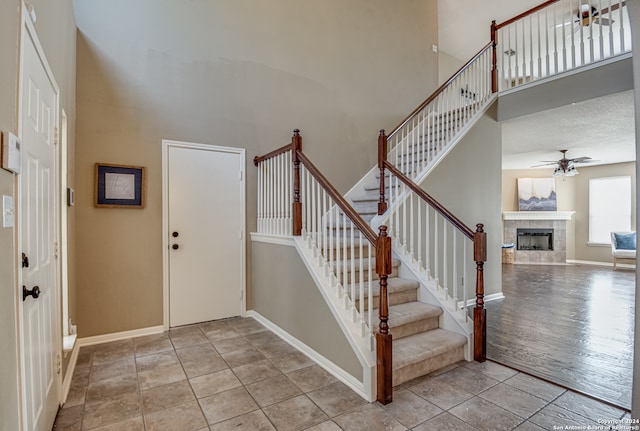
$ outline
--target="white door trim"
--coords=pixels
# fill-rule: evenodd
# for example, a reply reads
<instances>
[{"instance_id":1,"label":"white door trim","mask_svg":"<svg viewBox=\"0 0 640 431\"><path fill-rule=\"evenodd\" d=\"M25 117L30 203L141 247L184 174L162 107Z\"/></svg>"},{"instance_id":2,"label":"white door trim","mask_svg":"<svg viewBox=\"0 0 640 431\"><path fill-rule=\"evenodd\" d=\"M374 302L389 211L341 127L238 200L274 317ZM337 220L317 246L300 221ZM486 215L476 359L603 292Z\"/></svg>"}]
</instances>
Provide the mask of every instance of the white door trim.
<instances>
[{"instance_id":1,"label":"white door trim","mask_svg":"<svg viewBox=\"0 0 640 431\"><path fill-rule=\"evenodd\" d=\"M169 149L172 147L177 148L194 149L238 154L241 158L241 180L245 183L246 173L246 150L242 148L227 147L212 145L162 139L162 231L163 263L163 326L165 331L169 329L169 253L169 205L168 192L169 188L168 161ZM246 314L246 203L246 183L242 188L242 194L241 199L242 225L244 228L242 254L241 272L241 291L242 289L241 312L242 317Z\"/></svg>"},{"instance_id":2,"label":"white door trim","mask_svg":"<svg viewBox=\"0 0 640 431\"><path fill-rule=\"evenodd\" d=\"M60 116L60 90L46 57L34 26L23 2L21 2L21 23L19 41L18 107L18 138L23 139L23 126L25 121L22 114L24 99L23 82L24 72L25 43L31 40L55 93L54 120L56 130L59 130ZM17 284L15 288L16 314L18 333L18 362L20 369L18 380L20 393L19 402L20 428L24 430L27 413L26 391L24 390L26 379L23 353L25 349L24 343L23 310L23 303L21 295L23 282L21 267L22 239L22 225L16 217L15 241L16 247L16 256L15 260L17 277ZM53 215L54 219L51 223L55 243L60 245L60 226L59 222L60 208L60 160L59 147L57 144L54 153L54 208ZM57 388L56 393L58 405L62 398L62 374L61 370L62 362L62 332L58 329L53 343L59 372L55 377ZM56 328L61 328L61 322L60 309L61 305L60 290L60 259L56 259L54 267L55 273L53 278L55 283L55 322ZM20 214L23 210L21 183L19 178L14 177ZM25 152L23 147L22 153L24 157Z\"/></svg>"}]
</instances>

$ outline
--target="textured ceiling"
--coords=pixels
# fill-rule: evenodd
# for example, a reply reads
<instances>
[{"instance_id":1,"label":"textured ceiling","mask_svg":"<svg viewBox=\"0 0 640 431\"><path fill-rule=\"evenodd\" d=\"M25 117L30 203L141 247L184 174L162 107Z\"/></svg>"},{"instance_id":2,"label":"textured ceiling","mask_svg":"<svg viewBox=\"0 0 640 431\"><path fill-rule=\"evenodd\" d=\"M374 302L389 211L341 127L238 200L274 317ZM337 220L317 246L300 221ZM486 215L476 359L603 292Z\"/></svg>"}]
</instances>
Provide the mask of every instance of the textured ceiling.
<instances>
[{"instance_id":1,"label":"textured ceiling","mask_svg":"<svg viewBox=\"0 0 640 431\"><path fill-rule=\"evenodd\" d=\"M561 157L559 150L566 149L568 159L585 156L598 160L590 165L626 162L635 160L635 135L633 90L541 112L502 122L503 169L523 169L536 165L545 160L555 160Z\"/></svg>"},{"instance_id":2,"label":"textured ceiling","mask_svg":"<svg viewBox=\"0 0 640 431\"><path fill-rule=\"evenodd\" d=\"M555 160L561 157L559 150L568 149L567 157L572 158L587 156L599 161L590 165L635 161L635 133L633 93L629 91L529 115L503 122L503 169L525 169L538 164L543 160ZM515 2L511 0L438 0L439 20L439 50L452 56L464 60L468 59L490 40L489 29L491 21L495 20L499 23L519 14L541 3L541 0L524 0Z\"/></svg>"}]
</instances>

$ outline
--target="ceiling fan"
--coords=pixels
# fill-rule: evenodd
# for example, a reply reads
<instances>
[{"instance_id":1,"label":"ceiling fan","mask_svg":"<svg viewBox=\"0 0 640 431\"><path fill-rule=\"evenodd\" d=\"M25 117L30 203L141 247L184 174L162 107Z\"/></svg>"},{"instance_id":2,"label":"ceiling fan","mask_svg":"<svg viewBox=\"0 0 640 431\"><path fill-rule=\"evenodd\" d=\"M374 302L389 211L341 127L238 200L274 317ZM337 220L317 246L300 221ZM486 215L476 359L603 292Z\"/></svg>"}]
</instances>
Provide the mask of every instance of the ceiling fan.
<instances>
[{"instance_id":1,"label":"ceiling fan","mask_svg":"<svg viewBox=\"0 0 640 431\"><path fill-rule=\"evenodd\" d=\"M576 15L577 19L557 25L556 27L563 27L561 26L576 24L573 30L574 33L578 31L581 27L586 27L593 23L601 25L608 26L615 22L613 19L605 18L601 16L614 11L626 5L624 1L611 5L610 7L606 7L598 11L596 7L592 6L588 3L582 3Z\"/></svg>"},{"instance_id":2,"label":"ceiling fan","mask_svg":"<svg viewBox=\"0 0 640 431\"><path fill-rule=\"evenodd\" d=\"M553 176L559 176L563 175L568 176L573 176L579 173L578 172L575 166L576 163L587 163L596 162L590 157L584 157L572 158L570 159L566 157L566 152L569 150L559 150L562 154L562 158L558 160L554 161L542 161L542 164L533 166L531 167L538 167L556 165L556 167L553 173Z\"/></svg>"}]
</instances>

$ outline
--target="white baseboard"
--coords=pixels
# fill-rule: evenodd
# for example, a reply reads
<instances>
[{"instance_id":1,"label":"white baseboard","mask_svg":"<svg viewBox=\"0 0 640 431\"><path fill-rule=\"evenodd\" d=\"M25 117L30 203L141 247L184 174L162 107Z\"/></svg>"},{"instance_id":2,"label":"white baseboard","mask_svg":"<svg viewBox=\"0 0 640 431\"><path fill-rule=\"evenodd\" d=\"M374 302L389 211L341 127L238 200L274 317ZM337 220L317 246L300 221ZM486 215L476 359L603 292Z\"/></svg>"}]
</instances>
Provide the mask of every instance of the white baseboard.
<instances>
[{"instance_id":1,"label":"white baseboard","mask_svg":"<svg viewBox=\"0 0 640 431\"><path fill-rule=\"evenodd\" d=\"M372 401L370 396L366 391L363 383L345 371L337 365L296 338L291 335L257 312L253 310L247 310L246 317L252 317L302 353L311 359L324 369L350 388L355 392L368 401Z\"/></svg>"},{"instance_id":2,"label":"white baseboard","mask_svg":"<svg viewBox=\"0 0 640 431\"><path fill-rule=\"evenodd\" d=\"M484 303L485 303L505 298L503 293L501 292L497 292L499 293L496 293L484 296ZM466 302L467 308L471 308L475 307L476 301L475 297L471 299L468 299ZM459 304L460 308L463 304L463 302L460 302Z\"/></svg>"},{"instance_id":3,"label":"white baseboard","mask_svg":"<svg viewBox=\"0 0 640 431\"><path fill-rule=\"evenodd\" d=\"M260 242L272 244L289 246L294 247L295 243L292 236L284 236L270 235L252 232L250 234L252 242Z\"/></svg>"},{"instance_id":4,"label":"white baseboard","mask_svg":"<svg viewBox=\"0 0 640 431\"><path fill-rule=\"evenodd\" d=\"M160 326L149 327L115 333L101 335L81 338L78 338L77 342L81 347L86 346L105 343L114 341L143 336L156 334L164 332L164 328L161 324Z\"/></svg>"},{"instance_id":5,"label":"white baseboard","mask_svg":"<svg viewBox=\"0 0 640 431\"><path fill-rule=\"evenodd\" d=\"M609 262L586 261L584 260L567 260L567 263L576 264L590 265L597 266L604 266L613 268L613 263ZM635 269L636 265L632 264L618 263L616 267Z\"/></svg>"},{"instance_id":6,"label":"white baseboard","mask_svg":"<svg viewBox=\"0 0 640 431\"><path fill-rule=\"evenodd\" d=\"M62 395L61 404L66 403L76 365L79 351L80 347L79 343L75 342L72 351L71 349L71 354L63 382L62 391Z\"/></svg>"}]
</instances>

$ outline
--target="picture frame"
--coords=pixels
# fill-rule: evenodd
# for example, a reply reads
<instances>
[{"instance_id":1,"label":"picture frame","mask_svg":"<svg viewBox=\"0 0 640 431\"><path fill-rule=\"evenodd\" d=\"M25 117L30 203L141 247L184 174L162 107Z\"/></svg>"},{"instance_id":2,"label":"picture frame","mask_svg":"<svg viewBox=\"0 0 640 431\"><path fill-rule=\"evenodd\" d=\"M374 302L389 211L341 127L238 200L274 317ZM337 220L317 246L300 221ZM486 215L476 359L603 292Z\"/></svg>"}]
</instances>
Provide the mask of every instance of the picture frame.
<instances>
[{"instance_id":1,"label":"picture frame","mask_svg":"<svg viewBox=\"0 0 640 431\"><path fill-rule=\"evenodd\" d=\"M145 167L138 166L120 165L101 163L95 163L95 170L94 206L100 208L136 208L140 209L145 207Z\"/></svg>"},{"instance_id":2,"label":"picture frame","mask_svg":"<svg viewBox=\"0 0 640 431\"><path fill-rule=\"evenodd\" d=\"M517 178L518 192L519 211L557 211L557 202L554 178Z\"/></svg>"}]
</instances>

